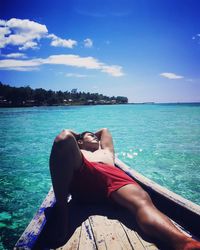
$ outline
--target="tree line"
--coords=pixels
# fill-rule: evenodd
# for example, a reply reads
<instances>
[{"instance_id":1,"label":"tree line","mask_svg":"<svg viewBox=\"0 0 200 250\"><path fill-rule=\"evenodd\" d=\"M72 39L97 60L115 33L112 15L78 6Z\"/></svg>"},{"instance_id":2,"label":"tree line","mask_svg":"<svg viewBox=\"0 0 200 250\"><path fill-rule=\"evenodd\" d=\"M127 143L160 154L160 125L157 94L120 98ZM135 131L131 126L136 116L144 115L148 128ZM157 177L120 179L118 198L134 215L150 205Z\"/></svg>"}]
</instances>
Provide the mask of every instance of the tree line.
<instances>
[{"instance_id":1,"label":"tree line","mask_svg":"<svg viewBox=\"0 0 200 250\"><path fill-rule=\"evenodd\" d=\"M77 89L73 89L70 91L59 91L47 90L40 88L33 89L29 86L21 87L14 87L4 84L0 82L0 107L7 107L12 106L10 107L31 106L42 106L47 105L51 106L56 105L74 105L105 104L123 104L128 103L128 98L123 96L119 96L115 97L115 96L110 97L97 93L93 93L77 91Z\"/></svg>"}]
</instances>

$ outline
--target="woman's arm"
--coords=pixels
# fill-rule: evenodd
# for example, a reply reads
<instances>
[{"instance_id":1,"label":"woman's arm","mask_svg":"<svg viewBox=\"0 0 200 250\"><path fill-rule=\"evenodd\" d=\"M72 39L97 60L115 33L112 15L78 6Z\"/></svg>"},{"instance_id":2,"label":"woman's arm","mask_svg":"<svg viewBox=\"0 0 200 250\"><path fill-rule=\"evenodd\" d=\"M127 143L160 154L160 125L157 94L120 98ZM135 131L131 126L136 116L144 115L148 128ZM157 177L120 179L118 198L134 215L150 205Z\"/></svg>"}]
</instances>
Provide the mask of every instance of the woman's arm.
<instances>
[{"instance_id":1,"label":"woman's arm","mask_svg":"<svg viewBox=\"0 0 200 250\"><path fill-rule=\"evenodd\" d=\"M114 156L114 147L111 133L109 131L107 128L103 128L98 131L94 133L97 137L99 139L100 143L102 149L107 149L112 152Z\"/></svg>"}]
</instances>

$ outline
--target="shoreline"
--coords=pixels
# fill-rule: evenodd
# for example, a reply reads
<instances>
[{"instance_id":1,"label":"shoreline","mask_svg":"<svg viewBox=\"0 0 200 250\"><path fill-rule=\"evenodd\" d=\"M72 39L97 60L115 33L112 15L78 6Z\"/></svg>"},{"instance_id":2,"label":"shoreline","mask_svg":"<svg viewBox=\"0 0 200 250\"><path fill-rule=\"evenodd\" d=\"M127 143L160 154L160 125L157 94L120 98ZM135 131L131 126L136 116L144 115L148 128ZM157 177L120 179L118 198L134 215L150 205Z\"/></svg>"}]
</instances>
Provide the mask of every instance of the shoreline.
<instances>
[{"instance_id":1,"label":"shoreline","mask_svg":"<svg viewBox=\"0 0 200 250\"><path fill-rule=\"evenodd\" d=\"M117 105L200 105L200 102L169 102L164 103L148 102L144 102L139 103L103 103L105 104L99 103L94 104L82 103L65 104L61 104L47 105L49 104L41 105L14 105L4 104L0 104L0 108L22 108L39 107L62 107L79 106L96 106Z\"/></svg>"},{"instance_id":2,"label":"shoreline","mask_svg":"<svg viewBox=\"0 0 200 250\"><path fill-rule=\"evenodd\" d=\"M39 107L62 107L79 106L101 106L99 105L103 106L110 105L108 106L113 105L125 105L130 103L114 103L116 104L111 103L99 104L101 103L95 104L87 104L75 103L73 104L66 104L50 105L11 105L13 106L9 105L0 105L0 108L22 108Z\"/></svg>"}]
</instances>

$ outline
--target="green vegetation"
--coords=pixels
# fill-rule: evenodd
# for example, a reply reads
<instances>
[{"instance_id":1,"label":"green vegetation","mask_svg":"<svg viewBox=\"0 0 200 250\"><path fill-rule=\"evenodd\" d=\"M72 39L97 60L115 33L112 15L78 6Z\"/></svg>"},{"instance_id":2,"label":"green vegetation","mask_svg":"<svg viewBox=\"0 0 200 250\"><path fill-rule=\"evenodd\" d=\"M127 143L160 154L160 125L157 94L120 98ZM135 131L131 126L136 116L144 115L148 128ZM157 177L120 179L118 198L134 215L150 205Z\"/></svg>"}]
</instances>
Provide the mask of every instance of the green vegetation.
<instances>
[{"instance_id":1,"label":"green vegetation","mask_svg":"<svg viewBox=\"0 0 200 250\"><path fill-rule=\"evenodd\" d=\"M42 106L49 105L47 106L62 105L84 105L107 104L123 104L128 103L128 98L121 96L114 97L114 96L110 97L102 95L103 94L84 92L78 92L77 89L73 89L70 91L64 91L66 92L58 91L46 90L41 88L33 89L28 86L24 87L12 87L8 85L2 84L0 81L0 107L11 107Z\"/></svg>"}]
</instances>

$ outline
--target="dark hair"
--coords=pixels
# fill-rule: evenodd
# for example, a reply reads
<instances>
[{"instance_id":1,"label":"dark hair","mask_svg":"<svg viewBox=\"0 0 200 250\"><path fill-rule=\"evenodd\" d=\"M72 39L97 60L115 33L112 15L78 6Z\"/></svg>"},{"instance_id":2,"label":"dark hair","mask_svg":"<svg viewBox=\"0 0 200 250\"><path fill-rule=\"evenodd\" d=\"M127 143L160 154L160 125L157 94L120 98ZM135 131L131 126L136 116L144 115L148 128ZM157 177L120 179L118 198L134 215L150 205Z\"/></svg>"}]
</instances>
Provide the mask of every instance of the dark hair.
<instances>
[{"instance_id":1,"label":"dark hair","mask_svg":"<svg viewBox=\"0 0 200 250\"><path fill-rule=\"evenodd\" d=\"M84 137L86 133L89 133L94 134L94 133L89 131L85 131L81 133L77 136L77 140L82 140Z\"/></svg>"}]
</instances>

